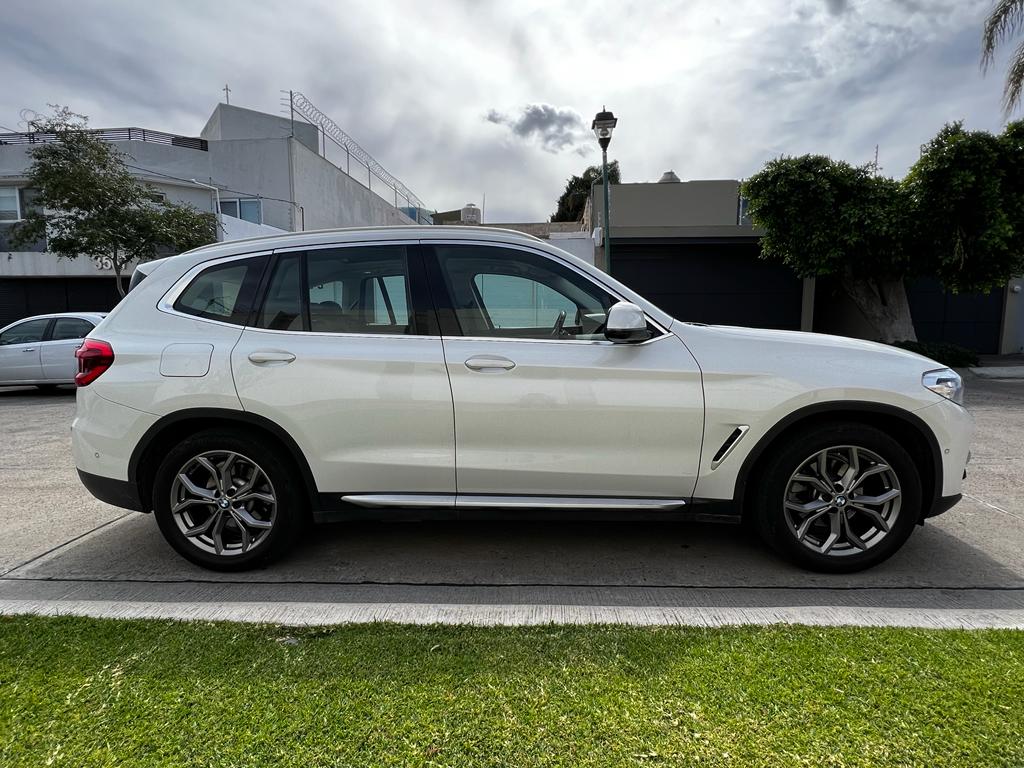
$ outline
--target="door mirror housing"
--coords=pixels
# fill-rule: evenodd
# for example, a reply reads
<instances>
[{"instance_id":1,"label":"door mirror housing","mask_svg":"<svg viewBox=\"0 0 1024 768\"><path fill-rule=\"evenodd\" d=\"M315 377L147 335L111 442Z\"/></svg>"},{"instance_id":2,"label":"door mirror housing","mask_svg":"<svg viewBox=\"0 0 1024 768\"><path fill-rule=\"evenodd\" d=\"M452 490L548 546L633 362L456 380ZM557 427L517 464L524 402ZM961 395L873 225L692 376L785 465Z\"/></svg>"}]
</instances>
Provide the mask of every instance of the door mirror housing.
<instances>
[{"instance_id":1,"label":"door mirror housing","mask_svg":"<svg viewBox=\"0 0 1024 768\"><path fill-rule=\"evenodd\" d=\"M645 341L651 338L652 334L649 328L645 314L640 307L630 302L620 301L609 309L605 326L605 335L608 340L618 343L635 343Z\"/></svg>"}]
</instances>

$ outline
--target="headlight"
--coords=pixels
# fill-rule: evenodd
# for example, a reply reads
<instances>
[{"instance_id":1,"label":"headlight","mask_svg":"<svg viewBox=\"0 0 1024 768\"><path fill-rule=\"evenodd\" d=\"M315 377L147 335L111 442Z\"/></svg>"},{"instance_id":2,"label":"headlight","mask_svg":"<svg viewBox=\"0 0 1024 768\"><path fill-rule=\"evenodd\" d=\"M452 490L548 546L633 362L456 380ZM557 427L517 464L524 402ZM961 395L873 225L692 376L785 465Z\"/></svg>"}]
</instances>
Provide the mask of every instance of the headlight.
<instances>
[{"instance_id":1,"label":"headlight","mask_svg":"<svg viewBox=\"0 0 1024 768\"><path fill-rule=\"evenodd\" d=\"M946 368L927 372L922 375L922 384L930 390L943 397L962 405L964 389L961 376L951 369Z\"/></svg>"}]
</instances>

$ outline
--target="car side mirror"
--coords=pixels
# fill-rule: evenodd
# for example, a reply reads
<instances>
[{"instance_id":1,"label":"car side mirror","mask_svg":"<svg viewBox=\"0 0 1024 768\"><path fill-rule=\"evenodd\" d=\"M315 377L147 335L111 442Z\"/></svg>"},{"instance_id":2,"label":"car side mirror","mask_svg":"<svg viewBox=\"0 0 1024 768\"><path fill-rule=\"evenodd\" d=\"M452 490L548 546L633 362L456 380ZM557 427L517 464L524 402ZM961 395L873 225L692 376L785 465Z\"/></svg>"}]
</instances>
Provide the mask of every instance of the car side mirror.
<instances>
[{"instance_id":1,"label":"car side mirror","mask_svg":"<svg viewBox=\"0 0 1024 768\"><path fill-rule=\"evenodd\" d=\"M623 301L615 304L609 309L605 325L605 335L608 340L618 343L634 343L648 340L652 335L648 327L646 316L640 307L632 303Z\"/></svg>"}]
</instances>

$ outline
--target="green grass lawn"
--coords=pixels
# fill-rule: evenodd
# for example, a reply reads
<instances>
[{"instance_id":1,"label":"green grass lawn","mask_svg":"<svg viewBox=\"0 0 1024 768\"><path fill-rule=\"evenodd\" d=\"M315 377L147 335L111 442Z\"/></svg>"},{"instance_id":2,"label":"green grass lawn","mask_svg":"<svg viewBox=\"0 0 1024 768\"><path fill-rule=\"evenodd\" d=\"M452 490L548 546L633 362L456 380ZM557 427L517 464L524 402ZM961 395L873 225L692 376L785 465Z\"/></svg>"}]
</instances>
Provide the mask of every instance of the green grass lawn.
<instances>
[{"instance_id":1,"label":"green grass lawn","mask_svg":"<svg viewBox=\"0 0 1024 768\"><path fill-rule=\"evenodd\" d=\"M248 625L15 617L0 619L0 765L251 766L535 766L709 765L848 766L860 765L1024 766L1024 632L779 627L722 629L590 627L488 628L363 625L314 630Z\"/></svg>"}]
</instances>

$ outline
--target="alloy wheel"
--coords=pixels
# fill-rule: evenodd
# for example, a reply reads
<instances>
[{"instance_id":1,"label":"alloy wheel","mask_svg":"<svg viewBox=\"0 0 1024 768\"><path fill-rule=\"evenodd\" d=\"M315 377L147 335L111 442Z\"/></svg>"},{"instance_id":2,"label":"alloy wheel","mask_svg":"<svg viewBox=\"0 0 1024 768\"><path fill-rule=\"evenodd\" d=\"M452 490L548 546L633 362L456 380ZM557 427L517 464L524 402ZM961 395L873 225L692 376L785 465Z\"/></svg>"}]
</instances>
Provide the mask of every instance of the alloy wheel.
<instances>
[{"instance_id":1,"label":"alloy wheel","mask_svg":"<svg viewBox=\"0 0 1024 768\"><path fill-rule=\"evenodd\" d=\"M171 517L184 537L198 549L221 556L236 556L248 553L265 542L274 526L277 515L277 497L269 477L254 461L239 453L228 451L208 451L189 459L176 474L170 492Z\"/></svg>"},{"instance_id":2,"label":"alloy wheel","mask_svg":"<svg viewBox=\"0 0 1024 768\"><path fill-rule=\"evenodd\" d=\"M788 481L783 500L785 516L789 531L801 545L817 553L835 557L855 555L878 545L891 531L900 512L902 492L896 472L881 456L862 447L847 445L830 447L813 454L803 461Z\"/></svg>"}]
</instances>

